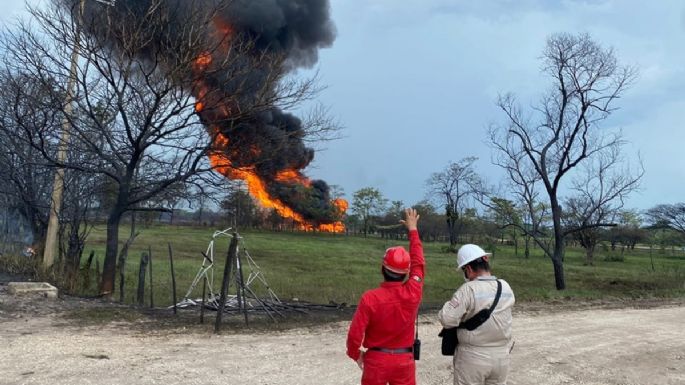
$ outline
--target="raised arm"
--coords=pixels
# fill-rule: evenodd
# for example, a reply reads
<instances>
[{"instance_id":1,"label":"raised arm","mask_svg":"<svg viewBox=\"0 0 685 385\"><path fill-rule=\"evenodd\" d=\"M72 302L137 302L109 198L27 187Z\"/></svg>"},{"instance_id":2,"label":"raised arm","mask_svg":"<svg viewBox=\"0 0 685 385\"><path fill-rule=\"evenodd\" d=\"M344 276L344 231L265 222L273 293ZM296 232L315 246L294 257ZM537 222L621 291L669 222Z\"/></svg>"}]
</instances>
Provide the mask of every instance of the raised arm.
<instances>
[{"instance_id":1,"label":"raised arm","mask_svg":"<svg viewBox=\"0 0 685 385\"><path fill-rule=\"evenodd\" d=\"M425 262L422 245L417 228L418 219L420 217L416 210L412 208L405 209L405 220L400 221L407 227L410 244L410 260L411 262L409 276L409 282L414 281L422 284L425 276Z\"/></svg>"}]
</instances>

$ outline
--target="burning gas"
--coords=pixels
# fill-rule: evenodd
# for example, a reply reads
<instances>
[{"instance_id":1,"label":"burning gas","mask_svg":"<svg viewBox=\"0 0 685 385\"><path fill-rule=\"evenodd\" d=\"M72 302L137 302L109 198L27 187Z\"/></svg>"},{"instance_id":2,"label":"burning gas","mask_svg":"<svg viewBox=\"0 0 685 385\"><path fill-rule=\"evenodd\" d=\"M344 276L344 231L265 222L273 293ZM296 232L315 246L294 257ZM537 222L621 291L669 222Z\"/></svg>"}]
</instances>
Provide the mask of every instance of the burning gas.
<instances>
[{"instance_id":1,"label":"burning gas","mask_svg":"<svg viewBox=\"0 0 685 385\"><path fill-rule=\"evenodd\" d=\"M244 180L250 193L262 206L276 210L281 216L292 219L303 229L339 232L345 230L341 220L348 203L341 199L331 200L328 184L319 180L310 180L302 172L314 158L314 151L304 145L305 132L300 119L273 106L259 106L262 95L276 95L279 75L302 66L311 66L318 60L318 48L330 46L335 38L335 29L329 15L330 7L328 0L207 0L203 2L167 0L162 3L169 11L167 31L151 31L150 44L162 46L174 33L192 30L191 7L214 7L208 29L198 25L197 30L207 30L207 49L197 53L190 68L192 83L189 87L196 100L195 110L212 138L212 147L209 157L214 169L228 178ZM115 3L121 24L132 14L143 19L156 0L120 0Z\"/></svg>"},{"instance_id":2,"label":"burning gas","mask_svg":"<svg viewBox=\"0 0 685 385\"><path fill-rule=\"evenodd\" d=\"M213 148L209 156L213 168L228 178L244 180L250 193L263 207L275 209L282 217L294 220L302 229L335 232L344 231L344 226L340 220L347 208L347 202L340 199L331 201L328 195L328 186L320 181L314 183L300 172L313 158L313 151L304 147L300 139L304 135L298 119L275 109L266 112L267 116L245 124L242 117L235 118L241 104L232 97L230 91L216 86L210 74L214 73L212 53L206 52L197 57L193 66L195 84L196 110L213 138ZM215 20L215 36L220 42L214 55L229 55L235 31L226 20ZM286 150L302 156L291 158L280 156L277 163L271 159L274 154ZM279 143L262 140L262 136L255 136L261 129L272 138L275 132L280 138Z\"/></svg>"}]
</instances>

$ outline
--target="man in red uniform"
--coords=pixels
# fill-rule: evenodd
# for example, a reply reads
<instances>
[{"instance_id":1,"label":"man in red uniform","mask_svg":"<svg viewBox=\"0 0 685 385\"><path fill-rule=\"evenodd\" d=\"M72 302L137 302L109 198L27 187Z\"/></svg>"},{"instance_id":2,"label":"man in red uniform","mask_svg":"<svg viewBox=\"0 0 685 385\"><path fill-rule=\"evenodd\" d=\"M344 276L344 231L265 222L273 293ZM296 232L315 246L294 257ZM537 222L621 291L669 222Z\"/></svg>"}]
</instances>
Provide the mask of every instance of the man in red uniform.
<instances>
[{"instance_id":1,"label":"man in red uniform","mask_svg":"<svg viewBox=\"0 0 685 385\"><path fill-rule=\"evenodd\" d=\"M387 250L383 259L382 270L384 281L378 288L365 292L361 298L348 332L347 343L347 355L356 361L363 373L361 381L362 385L415 385L415 364L412 351L416 317L422 297L425 262L417 228L419 216L415 209L405 209L406 220L401 221L408 229L410 244L409 254L402 246L392 247ZM365 353L360 347L366 348Z\"/></svg>"}]
</instances>

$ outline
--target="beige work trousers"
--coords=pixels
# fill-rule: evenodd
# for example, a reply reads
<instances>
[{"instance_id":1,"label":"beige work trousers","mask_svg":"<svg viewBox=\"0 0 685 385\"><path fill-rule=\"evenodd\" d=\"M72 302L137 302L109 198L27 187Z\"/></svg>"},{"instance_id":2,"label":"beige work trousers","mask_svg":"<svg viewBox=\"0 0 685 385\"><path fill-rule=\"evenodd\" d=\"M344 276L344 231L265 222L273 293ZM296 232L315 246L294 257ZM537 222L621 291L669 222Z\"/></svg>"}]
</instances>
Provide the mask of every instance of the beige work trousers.
<instances>
[{"instance_id":1,"label":"beige work trousers","mask_svg":"<svg viewBox=\"0 0 685 385\"><path fill-rule=\"evenodd\" d=\"M505 347L491 348L465 347L459 346L454 357L454 385L506 385L510 359L509 349Z\"/></svg>"}]
</instances>

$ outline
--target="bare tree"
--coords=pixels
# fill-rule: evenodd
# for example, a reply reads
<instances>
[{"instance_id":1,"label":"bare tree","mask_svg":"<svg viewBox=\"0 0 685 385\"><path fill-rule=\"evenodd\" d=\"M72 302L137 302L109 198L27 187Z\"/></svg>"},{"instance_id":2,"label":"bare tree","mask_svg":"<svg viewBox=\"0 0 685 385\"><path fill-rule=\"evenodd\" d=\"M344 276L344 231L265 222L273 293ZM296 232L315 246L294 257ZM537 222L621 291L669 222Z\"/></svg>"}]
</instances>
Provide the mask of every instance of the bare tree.
<instances>
[{"instance_id":1,"label":"bare tree","mask_svg":"<svg viewBox=\"0 0 685 385\"><path fill-rule=\"evenodd\" d=\"M473 168L473 163L478 159L475 157L467 157L455 162L451 162L443 171L432 174L426 183L429 196L442 204L445 209L450 244L455 245L458 241L458 237L461 231L462 223L461 217L464 211L473 203L473 199L482 192L482 180Z\"/></svg>"},{"instance_id":2,"label":"bare tree","mask_svg":"<svg viewBox=\"0 0 685 385\"><path fill-rule=\"evenodd\" d=\"M573 182L573 195L566 200L563 221L565 228L564 233L575 237L586 251L586 265L594 265L594 250L601 237L600 228L605 227L614 227L624 205L625 198L639 187L639 182L644 173L642 167L636 174L627 169L617 169L624 161L620 155L620 146L615 146L597 154L593 162L584 164L584 175Z\"/></svg>"},{"instance_id":3,"label":"bare tree","mask_svg":"<svg viewBox=\"0 0 685 385\"><path fill-rule=\"evenodd\" d=\"M549 222L549 208L540 199L539 183L540 177L533 168L525 168L526 154L517 147L515 142L507 142L501 143L494 139L499 136L496 125L490 128L491 144L495 151L493 163L504 169L507 177L503 190L507 191L513 195L513 201L519 212L520 219L506 211L502 212L502 208L495 204L491 203L486 206L495 211L507 222L504 226L516 227L523 233L526 259L530 256L530 244L532 239L545 248L549 248L550 242L546 232ZM483 197L482 201L487 202Z\"/></svg>"},{"instance_id":4,"label":"bare tree","mask_svg":"<svg viewBox=\"0 0 685 385\"><path fill-rule=\"evenodd\" d=\"M43 242L47 225L47 217L51 199L49 190L54 174L54 165L44 159L42 151L30 145L31 137L58 126L59 115L53 110L44 109L44 103L49 101L52 84L42 84L35 79L22 73L13 74L3 70L0 75L0 81L3 85L0 90L0 179L3 183L1 193L9 198L31 225L36 253L41 256L43 249ZM65 283L74 286L85 239L90 227L86 225L88 216L95 205L97 188L92 178L74 170L70 170L64 176L64 206L60 216L58 232L61 240L59 249L60 264L64 269ZM93 157L89 153L73 152L69 154L71 163L87 162ZM45 149L50 155L54 155L54 149Z\"/></svg>"},{"instance_id":5,"label":"bare tree","mask_svg":"<svg viewBox=\"0 0 685 385\"><path fill-rule=\"evenodd\" d=\"M54 170L46 164L40 151L26 143L26 132L36 133L49 127L59 126L59 118L54 113L41 110L42 102L48 97L50 85L39 84L21 73L13 74L6 71L0 71L0 181L0 193L5 199L5 206L19 212L30 225L34 240L34 245L37 255L42 255L44 237L46 233L48 211L50 203L50 188ZM22 129L17 122L17 116L27 115L32 118ZM27 97L22 97L18 92L17 86Z\"/></svg>"},{"instance_id":6,"label":"bare tree","mask_svg":"<svg viewBox=\"0 0 685 385\"><path fill-rule=\"evenodd\" d=\"M251 37L235 36L228 49L225 36L218 36L214 16L223 2L217 2L216 9L204 2L190 1L183 3L185 25L169 26L169 20L180 12L163 0L153 0L143 5L144 10L130 8L131 2L112 7L89 8L80 19L70 1L56 2L46 7L28 9L34 22L20 24L6 36L3 42L4 66L9 73L22 72L40 84L52 84L46 101L36 101L35 106L54 116L67 119L71 128L70 151L95 155L87 161L59 161L50 150L59 140L59 132L53 125L26 136L29 144L53 165L80 172L99 180L111 190L107 227L107 245L100 291L102 295L113 296L120 222L125 213L131 211L158 211L168 209L149 205L158 197L192 182L197 175L213 170L206 157L214 148L217 130L207 130L196 114L202 108L206 117L215 109L229 108L234 120L247 120L276 106L291 107L309 98L316 89L312 80L287 79L286 55L254 55ZM197 65L212 54L212 71L223 71L223 81L235 84L232 95L204 88L200 92ZM65 89L70 76L69 59L77 46L79 54L72 114L64 102ZM28 134L28 126L34 119L29 112L16 109L14 118ZM265 80L257 85L247 75L254 68L259 68ZM232 144L239 146L241 138L236 138ZM203 104L199 106L198 93Z\"/></svg>"},{"instance_id":7,"label":"bare tree","mask_svg":"<svg viewBox=\"0 0 685 385\"><path fill-rule=\"evenodd\" d=\"M563 215L560 194L564 181L570 179L577 167L617 150L623 144L620 134L602 129L601 125L615 110L614 103L636 77L635 68L619 66L613 50L604 48L594 41L586 34L576 36L568 34L558 34L550 37L542 56L543 71L553 79L554 85L528 115L523 112L513 95L509 94L500 97L497 104L506 116L506 123L492 128L490 134L491 143L499 152L498 163L506 169L520 192L526 180L541 185L546 196L545 205L550 208L553 234L548 244L536 229L531 232L536 242L552 260L555 276L555 287L561 291L566 287L563 268L564 238L568 233L562 222ZM533 198L537 193L533 191L519 193L526 197L531 218L535 218ZM580 231L584 226L575 230Z\"/></svg>"}]
</instances>

